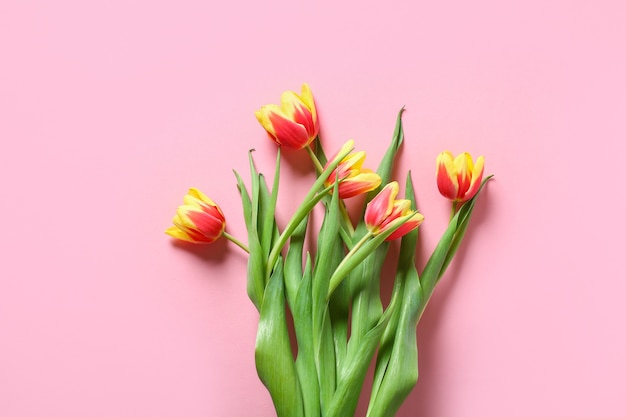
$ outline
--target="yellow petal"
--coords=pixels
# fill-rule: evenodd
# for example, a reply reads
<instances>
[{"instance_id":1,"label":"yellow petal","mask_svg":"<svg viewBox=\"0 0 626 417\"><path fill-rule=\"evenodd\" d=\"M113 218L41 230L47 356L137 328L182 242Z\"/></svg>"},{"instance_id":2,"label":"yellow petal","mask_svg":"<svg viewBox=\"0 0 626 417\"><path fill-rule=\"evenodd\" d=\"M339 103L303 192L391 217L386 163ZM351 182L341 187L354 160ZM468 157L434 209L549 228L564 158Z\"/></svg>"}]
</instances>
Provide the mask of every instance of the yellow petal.
<instances>
[{"instance_id":1,"label":"yellow petal","mask_svg":"<svg viewBox=\"0 0 626 417\"><path fill-rule=\"evenodd\" d=\"M164 232L167 234L177 239L193 243L195 243L196 242L192 239L191 239L189 235L180 229L176 227L170 227Z\"/></svg>"},{"instance_id":2,"label":"yellow petal","mask_svg":"<svg viewBox=\"0 0 626 417\"><path fill-rule=\"evenodd\" d=\"M478 157L474 166L473 167L472 172L473 178L482 175L484 168L484 158L485 157L482 156Z\"/></svg>"},{"instance_id":3,"label":"yellow petal","mask_svg":"<svg viewBox=\"0 0 626 417\"><path fill-rule=\"evenodd\" d=\"M275 130L272 123L270 119L270 114L278 114L282 115L283 113L281 109L276 105L271 104L263 106L260 110L255 112L255 116L264 129L271 135L275 135Z\"/></svg>"},{"instance_id":4,"label":"yellow petal","mask_svg":"<svg viewBox=\"0 0 626 417\"><path fill-rule=\"evenodd\" d=\"M311 91L308 85L309 84L304 83L301 90L301 98L305 105L314 113L315 113L315 108L314 99Z\"/></svg>"}]
</instances>

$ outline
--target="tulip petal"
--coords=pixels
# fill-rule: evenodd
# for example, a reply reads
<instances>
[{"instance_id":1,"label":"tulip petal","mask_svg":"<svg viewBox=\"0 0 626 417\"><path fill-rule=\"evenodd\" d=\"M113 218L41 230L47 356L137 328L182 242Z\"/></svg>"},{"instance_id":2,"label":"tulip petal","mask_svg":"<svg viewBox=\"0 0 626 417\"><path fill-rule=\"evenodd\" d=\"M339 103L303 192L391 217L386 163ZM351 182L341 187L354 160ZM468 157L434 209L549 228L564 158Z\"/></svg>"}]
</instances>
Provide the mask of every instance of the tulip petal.
<instances>
[{"instance_id":1,"label":"tulip petal","mask_svg":"<svg viewBox=\"0 0 626 417\"><path fill-rule=\"evenodd\" d=\"M177 227L172 227L168 228L165 232L167 234L177 239L193 243L196 243L187 233Z\"/></svg>"},{"instance_id":2,"label":"tulip petal","mask_svg":"<svg viewBox=\"0 0 626 417\"><path fill-rule=\"evenodd\" d=\"M437 185L440 192L443 196L451 200L456 200L458 195L459 187L457 176L456 168L451 152L445 151L440 154L437 158L437 171L436 175L437 179Z\"/></svg>"},{"instance_id":3,"label":"tulip petal","mask_svg":"<svg viewBox=\"0 0 626 417\"><path fill-rule=\"evenodd\" d=\"M208 237L216 236L219 237L222 233L225 227L225 223L221 221L221 219L214 217L203 212L191 212L189 215L190 220L194 223L194 229L197 230L202 234Z\"/></svg>"},{"instance_id":4,"label":"tulip petal","mask_svg":"<svg viewBox=\"0 0 626 417\"><path fill-rule=\"evenodd\" d=\"M354 148L354 140L350 139L350 140L343 144L339 151L335 153L332 157L328 159L327 167L329 165L337 159L338 155L342 155L349 151L350 149Z\"/></svg>"},{"instance_id":5,"label":"tulip petal","mask_svg":"<svg viewBox=\"0 0 626 417\"><path fill-rule=\"evenodd\" d=\"M461 201L464 202L472 198L477 192L480 187L482 180L484 169L484 157L480 155L477 159L475 164L473 168L471 182L468 189L466 193L463 197Z\"/></svg>"},{"instance_id":6,"label":"tulip petal","mask_svg":"<svg viewBox=\"0 0 626 417\"><path fill-rule=\"evenodd\" d=\"M193 197L207 204L217 208L220 212L221 214L221 211L215 202L199 190L200 189L194 188L190 188L188 192L188 195Z\"/></svg>"},{"instance_id":7,"label":"tulip petal","mask_svg":"<svg viewBox=\"0 0 626 417\"><path fill-rule=\"evenodd\" d=\"M415 213L412 218L399 227L399 228L386 238L387 241L393 240L401 237L407 234L416 228L420 226L424 219L423 215L419 213Z\"/></svg>"},{"instance_id":8,"label":"tulip petal","mask_svg":"<svg viewBox=\"0 0 626 417\"><path fill-rule=\"evenodd\" d=\"M393 208L393 202L399 191L399 186L397 182L393 181L388 184L368 203L364 216L364 220L369 231L375 231L391 212Z\"/></svg>"},{"instance_id":9,"label":"tulip petal","mask_svg":"<svg viewBox=\"0 0 626 417\"><path fill-rule=\"evenodd\" d=\"M300 96L290 91L286 91L281 97L281 108L283 113L286 118L294 122L302 125L305 129L309 137L313 137L317 136L317 126L310 109L302 100Z\"/></svg>"},{"instance_id":10,"label":"tulip petal","mask_svg":"<svg viewBox=\"0 0 626 417\"><path fill-rule=\"evenodd\" d=\"M255 116L264 129L266 130L268 134L276 140L276 136L273 124L270 120L270 115L274 114L278 114L283 113L279 106L271 104L263 106L260 110L255 112Z\"/></svg>"},{"instance_id":11,"label":"tulip petal","mask_svg":"<svg viewBox=\"0 0 626 417\"><path fill-rule=\"evenodd\" d=\"M301 99L310 110L312 114L313 121L317 124L317 119L316 108L313 96L310 87L305 82L301 89Z\"/></svg>"},{"instance_id":12,"label":"tulip petal","mask_svg":"<svg viewBox=\"0 0 626 417\"><path fill-rule=\"evenodd\" d=\"M309 144L313 139L309 140L307 132L303 125L294 122L275 113L269 115L269 119L274 129L274 135L278 143L288 148L300 149Z\"/></svg>"},{"instance_id":13,"label":"tulip petal","mask_svg":"<svg viewBox=\"0 0 626 417\"><path fill-rule=\"evenodd\" d=\"M343 199L349 198L357 195L366 193L375 189L380 185L381 179L379 175L370 171L371 172L362 172L346 179L339 184L339 196Z\"/></svg>"},{"instance_id":14,"label":"tulip petal","mask_svg":"<svg viewBox=\"0 0 626 417\"><path fill-rule=\"evenodd\" d=\"M457 199L462 198L465 194L470 186L472 178L473 162L470 154L466 152L457 156L454 160L454 165L456 169L456 175L458 184Z\"/></svg>"}]
</instances>

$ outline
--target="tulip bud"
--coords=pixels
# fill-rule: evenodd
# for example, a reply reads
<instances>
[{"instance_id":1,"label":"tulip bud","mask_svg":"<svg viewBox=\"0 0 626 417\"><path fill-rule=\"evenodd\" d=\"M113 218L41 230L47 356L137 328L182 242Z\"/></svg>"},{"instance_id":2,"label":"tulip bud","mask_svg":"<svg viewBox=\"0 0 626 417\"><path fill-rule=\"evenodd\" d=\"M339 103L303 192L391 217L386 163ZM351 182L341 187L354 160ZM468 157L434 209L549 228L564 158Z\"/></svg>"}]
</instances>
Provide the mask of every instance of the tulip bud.
<instances>
[{"instance_id":1,"label":"tulip bud","mask_svg":"<svg viewBox=\"0 0 626 417\"><path fill-rule=\"evenodd\" d=\"M474 165L471 155L468 153L462 153L455 158L451 152L443 151L437 158L437 183L439 191L444 197L457 203L462 203L472 198L479 189L482 179L484 167L484 156L478 157Z\"/></svg>"},{"instance_id":2,"label":"tulip bud","mask_svg":"<svg viewBox=\"0 0 626 417\"><path fill-rule=\"evenodd\" d=\"M319 132L319 125L313 96L308 85L304 84L300 95L290 91L284 92L281 97L281 102L280 106L272 104L262 106L261 109L255 112L256 118L267 132L270 138L279 145L292 149L301 149L311 144L317 136Z\"/></svg>"},{"instance_id":3,"label":"tulip bud","mask_svg":"<svg viewBox=\"0 0 626 417\"><path fill-rule=\"evenodd\" d=\"M391 223L399 219L409 219L390 235L386 240L392 240L403 236L416 228L425 220L423 215L412 210L410 200L395 200L399 190L399 186L397 182L393 181L385 186L368 204L365 211L364 218L365 223L368 230L375 235L382 233L389 228Z\"/></svg>"},{"instance_id":4,"label":"tulip bud","mask_svg":"<svg viewBox=\"0 0 626 417\"><path fill-rule=\"evenodd\" d=\"M325 182L326 187L332 186L338 178L339 182L338 187L339 197L343 199L352 197L375 189L380 185L381 181L380 176L371 170L362 167L366 155L364 151L350 153L342 159L336 169L333 171ZM354 142L350 139L341 149L338 154L353 147ZM336 155L329 160L332 161L336 158Z\"/></svg>"},{"instance_id":5,"label":"tulip bud","mask_svg":"<svg viewBox=\"0 0 626 417\"><path fill-rule=\"evenodd\" d=\"M221 237L225 229L225 218L221 210L218 205L196 188L191 188L188 193L184 198L184 205L177 208L177 213L173 219L174 226L167 229L166 234L180 240L198 244L204 244L211 243Z\"/></svg>"}]
</instances>

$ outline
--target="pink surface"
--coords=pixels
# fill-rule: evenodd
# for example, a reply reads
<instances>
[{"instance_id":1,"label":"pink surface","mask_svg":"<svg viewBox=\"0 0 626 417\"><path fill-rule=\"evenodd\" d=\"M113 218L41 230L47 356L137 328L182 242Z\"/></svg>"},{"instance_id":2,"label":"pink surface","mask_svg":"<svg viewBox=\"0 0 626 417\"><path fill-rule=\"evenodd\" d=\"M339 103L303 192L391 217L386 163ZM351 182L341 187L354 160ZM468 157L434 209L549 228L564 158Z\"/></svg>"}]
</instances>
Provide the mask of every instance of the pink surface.
<instances>
[{"instance_id":1,"label":"pink surface","mask_svg":"<svg viewBox=\"0 0 626 417\"><path fill-rule=\"evenodd\" d=\"M423 214L421 258L431 251L446 223L447 204L438 194L434 179L434 158L443 149L486 157L486 172L497 174L478 204L469 237L435 295L419 327L420 381L398 416L450 417L589 416L626 416L623 379L626 369L624 238L623 158L626 135L626 10L621 1L403 1L226 2L180 1L3 1L0 5L0 171L2 234L0 272L0 417L64 416L273 416L270 399L254 372L253 353L257 314L245 294L245 258L231 244L190 251L175 244L163 233L188 187L198 186L221 205L229 220L228 231L245 239L240 205L231 168L246 173L246 150L254 147L259 168L271 174L274 149L252 114L260 105L277 101L281 92L309 82L317 99L325 148L334 150L351 137L368 153L369 166L376 166L390 139L396 112L405 104L405 141L398 172L413 171ZM300 154L288 154L284 173L300 179L312 175ZM300 192L296 180L284 182L280 203L285 217L295 203L289 197Z\"/></svg>"}]
</instances>

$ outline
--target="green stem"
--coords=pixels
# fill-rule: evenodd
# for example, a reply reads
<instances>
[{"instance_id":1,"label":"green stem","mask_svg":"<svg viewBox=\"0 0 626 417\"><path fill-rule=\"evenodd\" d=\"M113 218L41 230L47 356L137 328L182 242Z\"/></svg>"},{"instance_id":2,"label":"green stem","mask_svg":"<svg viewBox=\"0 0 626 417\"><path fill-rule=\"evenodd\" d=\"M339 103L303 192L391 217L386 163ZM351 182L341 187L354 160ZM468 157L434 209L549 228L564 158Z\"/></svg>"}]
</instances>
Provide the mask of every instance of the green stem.
<instances>
[{"instance_id":1,"label":"green stem","mask_svg":"<svg viewBox=\"0 0 626 417\"><path fill-rule=\"evenodd\" d=\"M238 239L226 232L223 232L223 236L227 239L235 244L247 253L249 254L250 252L249 248L242 242Z\"/></svg>"},{"instance_id":2,"label":"green stem","mask_svg":"<svg viewBox=\"0 0 626 417\"><path fill-rule=\"evenodd\" d=\"M452 208L450 217L449 221L452 221L456 213L459 206L457 201L453 201L452 204Z\"/></svg>"},{"instance_id":3,"label":"green stem","mask_svg":"<svg viewBox=\"0 0 626 417\"><path fill-rule=\"evenodd\" d=\"M375 233L368 231L354 246L346 256L342 262L342 263L348 259Z\"/></svg>"},{"instance_id":4,"label":"green stem","mask_svg":"<svg viewBox=\"0 0 626 417\"><path fill-rule=\"evenodd\" d=\"M355 232L352 222L347 211L347 209L343 200L340 200L339 205L343 220L343 225L347 230L347 234L348 232L349 236L353 236Z\"/></svg>"},{"instance_id":5,"label":"green stem","mask_svg":"<svg viewBox=\"0 0 626 417\"><path fill-rule=\"evenodd\" d=\"M352 248L337 267L335 270L336 271L343 265L347 263L354 254L374 235L372 231L368 231ZM329 296L333 292L335 288L339 285L340 281L335 279L333 280L335 274L333 274L329 283Z\"/></svg>"},{"instance_id":6,"label":"green stem","mask_svg":"<svg viewBox=\"0 0 626 417\"><path fill-rule=\"evenodd\" d=\"M310 146L311 145L308 145L305 147L312 161L315 166L317 173L320 174L324 169L319 160Z\"/></svg>"}]
</instances>

